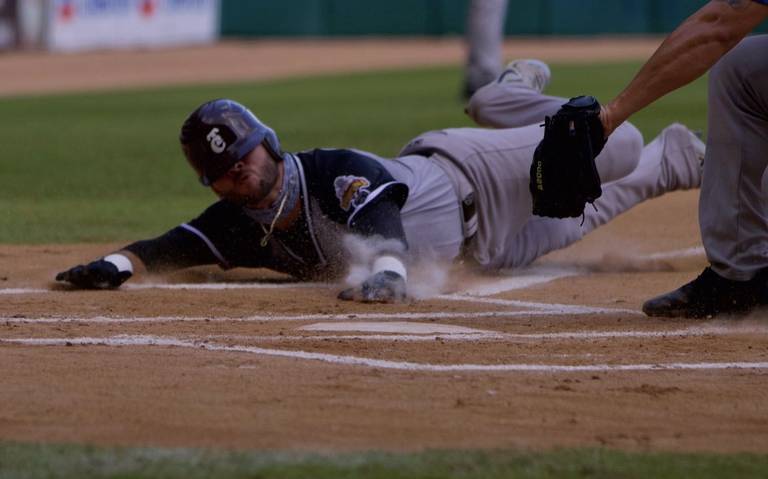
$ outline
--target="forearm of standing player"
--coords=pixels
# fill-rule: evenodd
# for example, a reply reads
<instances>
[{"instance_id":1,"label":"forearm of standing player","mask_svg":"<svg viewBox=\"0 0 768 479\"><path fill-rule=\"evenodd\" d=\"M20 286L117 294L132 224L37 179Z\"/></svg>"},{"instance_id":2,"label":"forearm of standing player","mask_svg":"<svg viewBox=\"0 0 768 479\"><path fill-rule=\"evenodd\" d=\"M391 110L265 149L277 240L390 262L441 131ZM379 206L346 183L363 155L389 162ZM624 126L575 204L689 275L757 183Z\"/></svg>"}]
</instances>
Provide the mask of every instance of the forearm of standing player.
<instances>
[{"instance_id":1,"label":"forearm of standing player","mask_svg":"<svg viewBox=\"0 0 768 479\"><path fill-rule=\"evenodd\" d=\"M667 38L630 83L616 98L604 106L601 115L605 129L606 136L633 114L666 94L691 82L704 74L727 52L768 16L768 7L750 0L712 0L683 23Z\"/></svg>"}]
</instances>

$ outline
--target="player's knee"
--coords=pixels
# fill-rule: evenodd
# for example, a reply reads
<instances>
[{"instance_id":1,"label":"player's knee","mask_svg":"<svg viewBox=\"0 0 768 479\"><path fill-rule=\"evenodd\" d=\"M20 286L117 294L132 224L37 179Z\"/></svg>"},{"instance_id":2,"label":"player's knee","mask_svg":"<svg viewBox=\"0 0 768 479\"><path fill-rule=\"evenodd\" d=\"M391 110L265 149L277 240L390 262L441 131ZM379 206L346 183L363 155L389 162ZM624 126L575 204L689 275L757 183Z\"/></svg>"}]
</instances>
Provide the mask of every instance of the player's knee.
<instances>
[{"instance_id":1,"label":"player's knee","mask_svg":"<svg viewBox=\"0 0 768 479\"><path fill-rule=\"evenodd\" d=\"M486 85L475 92L473 96L469 100L465 109L465 111L478 125L485 126L494 126L491 111L493 107L495 94Z\"/></svg>"}]
</instances>

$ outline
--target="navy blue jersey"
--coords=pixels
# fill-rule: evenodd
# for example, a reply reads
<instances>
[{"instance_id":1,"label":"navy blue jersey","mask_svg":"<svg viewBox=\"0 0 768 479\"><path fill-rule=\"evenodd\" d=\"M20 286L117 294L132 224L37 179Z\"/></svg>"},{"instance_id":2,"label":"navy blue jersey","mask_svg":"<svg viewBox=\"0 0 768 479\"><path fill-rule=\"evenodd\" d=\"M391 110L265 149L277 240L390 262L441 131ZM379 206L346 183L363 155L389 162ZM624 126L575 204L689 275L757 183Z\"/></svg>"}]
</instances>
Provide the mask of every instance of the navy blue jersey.
<instances>
[{"instance_id":1,"label":"navy blue jersey","mask_svg":"<svg viewBox=\"0 0 768 479\"><path fill-rule=\"evenodd\" d=\"M124 248L139 256L150 272L206 264L218 264L224 268L239 267L264 267L305 279L337 277L345 271L348 263L342 237L350 233L365 236L380 236L407 244L399 213L408 196L408 186L395 180L382 164L361 152L344 149L316 149L296 154L301 190L301 215L287 231L275 231L265 246L260 245L267 229L247 215L242 207L222 201L213 204L198 217L173 229L158 238L136 242Z\"/></svg>"}]
</instances>

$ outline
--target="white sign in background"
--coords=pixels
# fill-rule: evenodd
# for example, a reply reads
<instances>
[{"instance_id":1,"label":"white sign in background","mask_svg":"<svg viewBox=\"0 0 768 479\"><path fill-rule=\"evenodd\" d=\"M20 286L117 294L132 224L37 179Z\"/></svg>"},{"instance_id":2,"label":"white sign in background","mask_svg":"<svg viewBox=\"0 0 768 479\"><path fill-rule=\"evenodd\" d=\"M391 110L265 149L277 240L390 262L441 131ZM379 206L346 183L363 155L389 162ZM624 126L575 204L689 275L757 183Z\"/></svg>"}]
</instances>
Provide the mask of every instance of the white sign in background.
<instances>
[{"instance_id":1,"label":"white sign in background","mask_svg":"<svg viewBox=\"0 0 768 479\"><path fill-rule=\"evenodd\" d=\"M219 0L49 0L47 42L49 50L60 51L74 51L92 49L166 46L206 43L214 42L218 37L219 27Z\"/></svg>"}]
</instances>

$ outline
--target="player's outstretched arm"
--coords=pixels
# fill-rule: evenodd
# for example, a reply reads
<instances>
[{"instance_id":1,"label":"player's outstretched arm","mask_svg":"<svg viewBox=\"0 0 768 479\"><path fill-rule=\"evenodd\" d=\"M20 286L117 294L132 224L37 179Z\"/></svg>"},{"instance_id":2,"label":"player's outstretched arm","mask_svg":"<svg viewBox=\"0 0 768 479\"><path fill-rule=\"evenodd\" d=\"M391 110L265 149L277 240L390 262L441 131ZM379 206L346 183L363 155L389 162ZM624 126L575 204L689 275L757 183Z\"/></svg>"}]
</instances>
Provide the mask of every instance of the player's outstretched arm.
<instances>
[{"instance_id":1,"label":"player's outstretched arm","mask_svg":"<svg viewBox=\"0 0 768 479\"><path fill-rule=\"evenodd\" d=\"M113 289L117 288L131 277L135 271L144 269L143 262L127 250L120 250L89 263L75 266L56 275L56 281L64 282L81 289Z\"/></svg>"},{"instance_id":2,"label":"player's outstretched arm","mask_svg":"<svg viewBox=\"0 0 768 479\"><path fill-rule=\"evenodd\" d=\"M140 272L160 273L195 266L220 263L225 266L213 253L209 245L211 241L198 228L185 224L169 231L162 235L152 239L137 241L128 245L116 252L86 264L77 265L56 275L56 281L68 283L77 288L88 289L115 289L134 275ZM203 228L207 225L204 220L213 214L204 214L191 223ZM219 211L212 208L213 212Z\"/></svg>"},{"instance_id":3,"label":"player's outstretched arm","mask_svg":"<svg viewBox=\"0 0 768 479\"><path fill-rule=\"evenodd\" d=\"M712 0L686 20L673 32L666 39L629 84L615 99L603 106L601 116L606 136L633 114L666 94L683 86L702 76L724 55L768 16L768 6L753 0Z\"/></svg>"}]
</instances>

